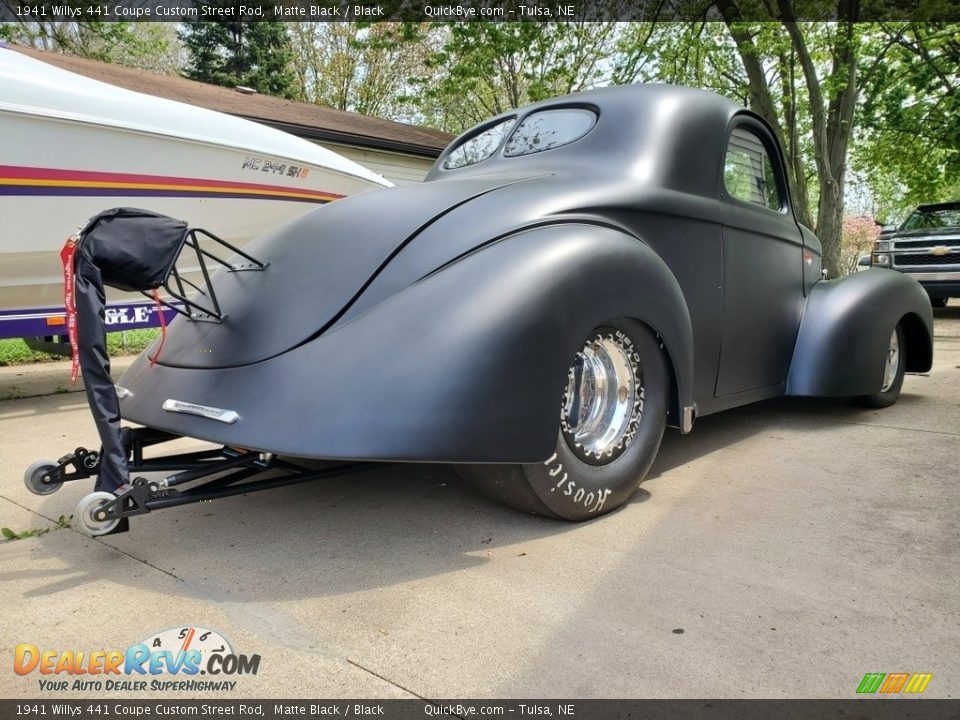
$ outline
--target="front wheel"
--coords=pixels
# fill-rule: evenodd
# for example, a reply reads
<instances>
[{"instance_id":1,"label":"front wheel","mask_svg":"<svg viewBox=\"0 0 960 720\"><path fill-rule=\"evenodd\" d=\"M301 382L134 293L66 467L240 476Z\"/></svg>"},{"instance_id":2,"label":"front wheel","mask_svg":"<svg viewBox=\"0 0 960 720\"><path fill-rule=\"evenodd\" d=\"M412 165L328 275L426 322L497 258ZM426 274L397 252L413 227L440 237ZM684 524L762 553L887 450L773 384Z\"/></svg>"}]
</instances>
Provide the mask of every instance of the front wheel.
<instances>
[{"instance_id":1,"label":"front wheel","mask_svg":"<svg viewBox=\"0 0 960 720\"><path fill-rule=\"evenodd\" d=\"M855 398L858 403L864 406L872 408L885 408L894 404L900 396L905 373L906 358L903 328L898 324L890 338L885 359L883 383L879 392Z\"/></svg>"},{"instance_id":2,"label":"front wheel","mask_svg":"<svg viewBox=\"0 0 960 720\"><path fill-rule=\"evenodd\" d=\"M657 336L637 321L621 320L596 328L587 338L571 364L559 408L559 431L555 450L545 462L527 465L484 465L458 466L458 472L494 499L526 512L575 521L585 520L608 512L624 504L639 486L656 456L665 429L669 380L665 356Z\"/></svg>"}]
</instances>

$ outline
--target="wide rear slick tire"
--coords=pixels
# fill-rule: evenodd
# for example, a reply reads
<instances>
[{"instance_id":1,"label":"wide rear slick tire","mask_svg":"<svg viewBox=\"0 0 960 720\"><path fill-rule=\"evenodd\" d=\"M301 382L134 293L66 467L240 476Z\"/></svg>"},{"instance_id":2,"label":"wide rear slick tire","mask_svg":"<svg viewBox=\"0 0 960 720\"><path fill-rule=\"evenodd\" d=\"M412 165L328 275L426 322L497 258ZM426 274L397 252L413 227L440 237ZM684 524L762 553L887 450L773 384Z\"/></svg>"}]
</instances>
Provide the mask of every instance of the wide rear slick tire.
<instances>
[{"instance_id":1,"label":"wide rear slick tire","mask_svg":"<svg viewBox=\"0 0 960 720\"><path fill-rule=\"evenodd\" d=\"M558 420L560 424L555 451L545 462L526 465L479 465L457 466L459 473L493 499L525 512L573 521L582 521L610 512L627 502L637 489L655 459L666 425L669 377L664 351L658 338L641 323L629 319L606 323L592 332L572 365L567 389L558 388ZM613 360L629 359L629 371L621 361L617 395L623 407L633 408L625 414L606 413L613 416L608 432L591 433L589 405L581 409L575 404L580 394L571 391L589 370L584 370L584 355L592 358L602 374L605 347ZM571 410L576 417L586 417L587 421L571 425Z\"/></svg>"}]
</instances>

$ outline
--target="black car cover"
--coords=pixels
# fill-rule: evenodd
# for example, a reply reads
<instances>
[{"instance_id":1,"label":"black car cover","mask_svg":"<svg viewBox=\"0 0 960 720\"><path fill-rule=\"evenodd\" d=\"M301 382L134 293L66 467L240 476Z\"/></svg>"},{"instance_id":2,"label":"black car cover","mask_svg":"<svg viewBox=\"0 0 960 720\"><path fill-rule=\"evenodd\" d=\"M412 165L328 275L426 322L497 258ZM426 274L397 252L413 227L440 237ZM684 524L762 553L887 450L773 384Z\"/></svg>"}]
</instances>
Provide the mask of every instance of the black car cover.
<instances>
[{"instance_id":1,"label":"black car cover","mask_svg":"<svg viewBox=\"0 0 960 720\"><path fill-rule=\"evenodd\" d=\"M94 216L64 250L65 298L75 366L79 364L84 381L87 398L102 443L100 467L97 488L112 492L128 481L128 450L122 438L119 402L110 372L110 362L106 342L104 285L127 291L154 291L165 282L179 255L190 230L185 222L144 210L129 208L115 208Z\"/></svg>"}]
</instances>

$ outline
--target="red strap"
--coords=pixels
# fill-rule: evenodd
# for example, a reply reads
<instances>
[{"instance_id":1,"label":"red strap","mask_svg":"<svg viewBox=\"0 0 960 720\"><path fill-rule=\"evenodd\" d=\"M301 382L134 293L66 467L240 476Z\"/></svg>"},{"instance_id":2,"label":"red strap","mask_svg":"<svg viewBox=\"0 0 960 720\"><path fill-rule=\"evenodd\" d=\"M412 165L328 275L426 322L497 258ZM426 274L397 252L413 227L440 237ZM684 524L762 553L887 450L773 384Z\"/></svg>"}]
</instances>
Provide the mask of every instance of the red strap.
<instances>
[{"instance_id":1,"label":"red strap","mask_svg":"<svg viewBox=\"0 0 960 720\"><path fill-rule=\"evenodd\" d=\"M76 236L70 236L61 251L60 255L63 267L64 283L64 301L66 316L66 321L71 349L71 383L75 385L79 372L79 356L76 303L75 296L75 267L74 262L75 254L78 243Z\"/></svg>"},{"instance_id":2,"label":"red strap","mask_svg":"<svg viewBox=\"0 0 960 720\"><path fill-rule=\"evenodd\" d=\"M161 340L156 352L150 359L151 367L155 365L165 342L167 326L162 303L161 303L157 289L153 289L153 296L156 303L159 316L159 320L161 328Z\"/></svg>"}]
</instances>

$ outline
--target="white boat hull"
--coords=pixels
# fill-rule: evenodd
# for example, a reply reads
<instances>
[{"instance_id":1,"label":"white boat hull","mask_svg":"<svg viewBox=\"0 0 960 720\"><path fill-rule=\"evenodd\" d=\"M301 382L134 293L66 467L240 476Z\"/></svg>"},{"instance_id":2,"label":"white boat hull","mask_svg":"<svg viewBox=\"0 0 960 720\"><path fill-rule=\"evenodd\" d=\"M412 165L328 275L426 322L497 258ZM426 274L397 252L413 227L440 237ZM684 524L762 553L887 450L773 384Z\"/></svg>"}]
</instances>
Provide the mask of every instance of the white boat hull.
<instances>
[{"instance_id":1,"label":"white boat hull","mask_svg":"<svg viewBox=\"0 0 960 720\"><path fill-rule=\"evenodd\" d=\"M0 92L0 337L59 334L63 320L62 270L58 255L64 241L92 216L113 206L139 207L174 217L208 230L240 248L255 237L340 197L388 184L359 166L300 139L235 118L123 90L72 75L7 50L0 50L0 60L32 63L41 83L48 68L55 76L68 75L116 94L121 110L131 95L159 105L155 114L172 113L177 120L194 113L201 132L172 134L147 125L141 116L114 122L92 116L82 108L41 107L35 98L18 103L8 99L16 93ZM143 310L108 311L108 319L123 327L149 326L158 322L154 308L144 304L142 295L107 294L109 302L125 304L135 301ZM12 85L0 61L0 90ZM224 134L211 140L219 126Z\"/></svg>"}]
</instances>

